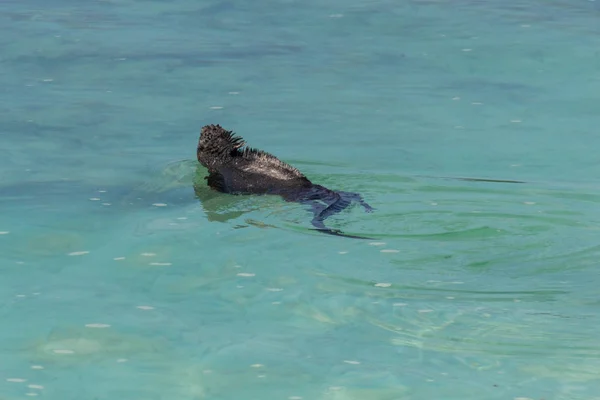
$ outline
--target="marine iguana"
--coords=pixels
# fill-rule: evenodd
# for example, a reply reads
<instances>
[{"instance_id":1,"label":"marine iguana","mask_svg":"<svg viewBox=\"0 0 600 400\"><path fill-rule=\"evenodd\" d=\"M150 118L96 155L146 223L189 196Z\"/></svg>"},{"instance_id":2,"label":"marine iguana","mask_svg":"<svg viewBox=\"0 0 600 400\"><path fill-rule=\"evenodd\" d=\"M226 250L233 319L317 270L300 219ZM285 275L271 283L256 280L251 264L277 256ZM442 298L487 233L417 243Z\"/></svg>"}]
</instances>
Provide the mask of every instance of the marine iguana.
<instances>
[{"instance_id":1,"label":"marine iguana","mask_svg":"<svg viewBox=\"0 0 600 400\"><path fill-rule=\"evenodd\" d=\"M219 125L210 125L202 127L197 147L197 158L200 164L208 169L207 184L213 189L223 193L238 195L244 194L271 195L279 195L286 201L310 205L313 214L312 225L320 232L333 235L361 239L371 239L366 237L345 234L339 230L327 228L324 223L325 219L344 210L354 201L363 206L366 212L372 212L373 208L357 193L331 190L312 182L297 169L266 152L246 146L245 140L231 131L227 131Z\"/></svg>"}]
</instances>

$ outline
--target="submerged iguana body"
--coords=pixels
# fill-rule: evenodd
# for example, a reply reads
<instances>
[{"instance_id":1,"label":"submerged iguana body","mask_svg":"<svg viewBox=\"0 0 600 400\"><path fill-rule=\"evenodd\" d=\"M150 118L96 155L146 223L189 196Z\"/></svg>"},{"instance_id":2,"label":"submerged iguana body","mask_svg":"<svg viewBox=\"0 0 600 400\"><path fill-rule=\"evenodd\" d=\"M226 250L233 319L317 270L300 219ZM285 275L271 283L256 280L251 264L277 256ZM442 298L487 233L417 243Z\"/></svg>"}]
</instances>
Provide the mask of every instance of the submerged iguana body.
<instances>
[{"instance_id":1,"label":"submerged iguana body","mask_svg":"<svg viewBox=\"0 0 600 400\"><path fill-rule=\"evenodd\" d=\"M309 204L313 213L312 225L318 230L325 233L341 236L368 239L363 237L347 235L337 230L327 228L324 224L325 219L332 215L342 211L355 201L361 204L368 213L374 209L362 199L361 194L339 191L334 191L313 183L297 169L266 152L252 148L246 147L244 139L218 125L207 125L202 128L197 148L197 159L208 171L209 175L205 178L210 187L220 192L232 194L238 194L279 195L286 201Z\"/></svg>"}]
</instances>

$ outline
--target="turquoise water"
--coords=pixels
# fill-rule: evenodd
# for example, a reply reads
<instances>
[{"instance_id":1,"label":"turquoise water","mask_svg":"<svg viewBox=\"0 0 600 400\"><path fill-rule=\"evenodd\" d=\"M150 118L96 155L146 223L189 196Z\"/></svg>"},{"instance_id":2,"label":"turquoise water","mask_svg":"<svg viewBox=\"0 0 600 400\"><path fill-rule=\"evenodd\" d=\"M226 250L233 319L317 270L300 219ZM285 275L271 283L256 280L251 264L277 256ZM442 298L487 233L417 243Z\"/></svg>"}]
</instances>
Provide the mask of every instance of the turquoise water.
<instances>
[{"instance_id":1,"label":"turquoise water","mask_svg":"<svg viewBox=\"0 0 600 400\"><path fill-rule=\"evenodd\" d=\"M438 399L600 399L599 204L600 2L578 0L466 1L139 1L5 0L0 3L0 322L0 400L28 398L117 400L278 399L353 400ZM377 211L367 215L357 206L328 221L329 226L375 238L373 242L331 237L310 231L310 215L300 206L272 198L223 196L202 188L196 199L192 185L206 172L194 160L200 126L217 122L301 169L313 181L335 189L360 192ZM511 183L448 179L460 177L524 181Z\"/></svg>"}]
</instances>

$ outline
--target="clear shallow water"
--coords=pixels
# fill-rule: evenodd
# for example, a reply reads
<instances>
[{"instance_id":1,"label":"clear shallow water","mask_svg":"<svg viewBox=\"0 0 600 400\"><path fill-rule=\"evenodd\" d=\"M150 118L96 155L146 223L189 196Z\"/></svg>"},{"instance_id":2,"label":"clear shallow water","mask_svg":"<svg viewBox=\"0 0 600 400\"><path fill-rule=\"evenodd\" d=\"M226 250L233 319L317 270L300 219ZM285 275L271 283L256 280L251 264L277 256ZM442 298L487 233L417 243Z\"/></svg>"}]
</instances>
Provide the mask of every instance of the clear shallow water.
<instances>
[{"instance_id":1,"label":"clear shallow water","mask_svg":"<svg viewBox=\"0 0 600 400\"><path fill-rule=\"evenodd\" d=\"M597 158L600 90L598 2L580 1L245 2L5 1L0 4L0 112L0 220L1 400L35 395L55 399L376 399L598 399L600 359L597 262L600 190ZM308 230L309 213L274 198L230 198L201 190L195 199L192 182L203 175L193 159L200 126L217 122L302 169L311 179L329 187L361 192L378 212L366 215L357 207L330 221L328 225L377 238L370 242L325 237ZM522 184L456 180L443 177L470 177L526 181Z\"/></svg>"}]
</instances>

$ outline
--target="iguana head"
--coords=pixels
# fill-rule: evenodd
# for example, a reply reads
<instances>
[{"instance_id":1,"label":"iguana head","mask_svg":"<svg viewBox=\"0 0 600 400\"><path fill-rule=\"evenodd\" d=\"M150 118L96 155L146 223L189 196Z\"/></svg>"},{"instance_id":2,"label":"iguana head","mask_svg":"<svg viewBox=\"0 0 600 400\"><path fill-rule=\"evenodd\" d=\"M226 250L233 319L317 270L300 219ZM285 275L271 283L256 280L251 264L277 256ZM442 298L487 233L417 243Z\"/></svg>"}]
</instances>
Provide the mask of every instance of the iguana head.
<instances>
[{"instance_id":1,"label":"iguana head","mask_svg":"<svg viewBox=\"0 0 600 400\"><path fill-rule=\"evenodd\" d=\"M207 125L202 128L197 148L197 159L202 165L208 168L226 163L237 154L239 148L244 146L245 142L241 137L237 136L231 131L226 130L218 125Z\"/></svg>"}]
</instances>

